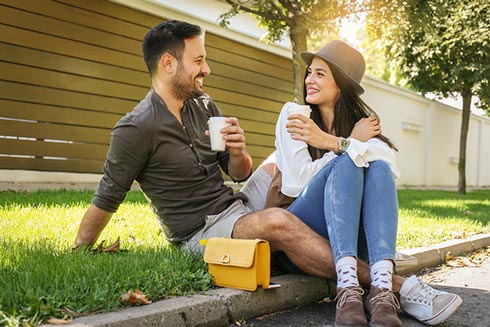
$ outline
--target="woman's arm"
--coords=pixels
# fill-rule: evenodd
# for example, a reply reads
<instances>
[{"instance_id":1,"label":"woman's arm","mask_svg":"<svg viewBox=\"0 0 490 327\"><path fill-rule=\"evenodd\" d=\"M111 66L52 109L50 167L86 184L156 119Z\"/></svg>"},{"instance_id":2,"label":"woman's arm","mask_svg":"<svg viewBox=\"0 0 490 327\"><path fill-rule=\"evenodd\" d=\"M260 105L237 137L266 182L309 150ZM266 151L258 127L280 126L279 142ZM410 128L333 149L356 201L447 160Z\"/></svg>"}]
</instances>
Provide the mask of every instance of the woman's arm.
<instances>
[{"instance_id":1,"label":"woman's arm","mask_svg":"<svg viewBox=\"0 0 490 327\"><path fill-rule=\"evenodd\" d=\"M332 159L336 157L335 153L331 152L326 153L322 158L313 161L308 151L307 143L300 140L296 140L291 137L291 133L287 131L286 124L288 123L287 114L283 106L276 125L276 138L275 142L276 150L276 163L282 174L282 187L281 191L286 195L293 197L297 197L301 192L304 187L321 168Z\"/></svg>"},{"instance_id":2,"label":"woman's arm","mask_svg":"<svg viewBox=\"0 0 490 327\"><path fill-rule=\"evenodd\" d=\"M283 106L276 125L276 138L275 142L276 150L276 163L282 174L282 187L281 191L288 196L296 197L300 194L304 187L318 171L330 161L337 156L335 153L338 149L337 141L339 139L322 131L317 131L318 125L315 129L309 128L291 127L291 125L300 126L295 123L290 123L286 112ZM400 174L396 166L396 158L394 152L387 144L376 138L371 138L366 143L353 138L348 138L351 140L351 144L347 150L349 156L358 167L368 167L370 161L381 160L388 162L396 179ZM353 130L353 135L358 137L367 139L380 133L380 127L372 127L379 124L373 124L370 119L366 120L357 124L356 133ZM331 150L325 154L322 158L315 160L312 159L308 151L308 143L313 143L314 147ZM308 119L308 124L315 124L312 120Z\"/></svg>"},{"instance_id":3,"label":"woman's arm","mask_svg":"<svg viewBox=\"0 0 490 327\"><path fill-rule=\"evenodd\" d=\"M368 167L370 162L380 160L388 163L395 178L399 178L400 174L396 164L396 158L394 150L389 147L385 142L377 138L372 138L365 142L361 142L353 138L348 138L351 142L346 152L357 167Z\"/></svg>"}]
</instances>

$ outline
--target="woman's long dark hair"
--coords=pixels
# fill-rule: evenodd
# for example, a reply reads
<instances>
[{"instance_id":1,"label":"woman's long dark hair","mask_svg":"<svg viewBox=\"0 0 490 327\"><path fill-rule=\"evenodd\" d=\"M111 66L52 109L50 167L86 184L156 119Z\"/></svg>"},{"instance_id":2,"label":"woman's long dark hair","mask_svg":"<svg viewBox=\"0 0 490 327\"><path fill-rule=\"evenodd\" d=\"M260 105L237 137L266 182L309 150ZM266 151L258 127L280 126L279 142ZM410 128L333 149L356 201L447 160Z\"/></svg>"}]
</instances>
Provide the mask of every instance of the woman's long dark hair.
<instances>
[{"instance_id":1,"label":"woman's long dark hair","mask_svg":"<svg viewBox=\"0 0 490 327\"><path fill-rule=\"evenodd\" d=\"M375 111L364 102L356 92L350 80L342 74L336 66L327 63L336 83L340 90L339 98L336 102L334 109L334 118L333 125L336 136L349 137L356 123L362 118L366 118L370 116L375 116L379 118ZM312 110L311 117L314 122L324 131L326 131L321 115L320 109L317 105L306 102L306 83L304 83L303 91L305 104L309 104ZM390 139L381 134L376 137L389 145L393 150L399 151L390 140ZM309 152L313 159L318 158L318 149L308 145ZM326 151L321 149L319 154L323 155ZM305 73L305 80L308 73L308 67Z\"/></svg>"}]
</instances>

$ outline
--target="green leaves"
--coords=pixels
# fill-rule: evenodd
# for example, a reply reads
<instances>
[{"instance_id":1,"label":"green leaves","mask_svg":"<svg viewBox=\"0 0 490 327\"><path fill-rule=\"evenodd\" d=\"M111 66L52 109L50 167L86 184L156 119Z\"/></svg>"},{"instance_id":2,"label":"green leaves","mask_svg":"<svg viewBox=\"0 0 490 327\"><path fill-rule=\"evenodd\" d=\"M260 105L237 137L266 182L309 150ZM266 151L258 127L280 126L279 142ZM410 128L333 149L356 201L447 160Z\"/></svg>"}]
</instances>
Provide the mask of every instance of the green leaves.
<instances>
[{"instance_id":1,"label":"green leaves","mask_svg":"<svg viewBox=\"0 0 490 327\"><path fill-rule=\"evenodd\" d=\"M480 96L481 101L480 105L483 109L490 110L487 104L490 97L490 92L481 92L486 89L490 75L490 44L489 40L490 32L490 5L489 1L465 0L433 0L421 1L396 0L394 1L370 1L370 14L368 18L374 26L374 21L383 26L373 29L375 33L382 38L383 47L387 50L388 57L396 62L403 76L408 78L412 87L424 93L430 92L442 96L447 96L453 93L461 93L465 90L470 89L472 93Z\"/></svg>"}]
</instances>

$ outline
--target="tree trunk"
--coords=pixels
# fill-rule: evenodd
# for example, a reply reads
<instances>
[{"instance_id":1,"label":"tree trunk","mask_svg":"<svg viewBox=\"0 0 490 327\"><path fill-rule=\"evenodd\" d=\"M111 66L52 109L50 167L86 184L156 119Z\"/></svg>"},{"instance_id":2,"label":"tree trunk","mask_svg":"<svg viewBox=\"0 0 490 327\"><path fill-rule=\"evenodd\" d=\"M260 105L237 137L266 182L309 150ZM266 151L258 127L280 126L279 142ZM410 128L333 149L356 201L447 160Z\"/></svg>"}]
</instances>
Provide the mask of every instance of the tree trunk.
<instances>
[{"instance_id":1,"label":"tree trunk","mask_svg":"<svg viewBox=\"0 0 490 327\"><path fill-rule=\"evenodd\" d=\"M305 18L300 16L296 20L293 26L290 27L290 39L292 48L293 60L293 74L294 96L294 101L299 103L303 103L303 91L304 75L306 66L301 58L300 53L303 51L307 51L307 36L308 32L305 26Z\"/></svg>"},{"instance_id":2,"label":"tree trunk","mask_svg":"<svg viewBox=\"0 0 490 327\"><path fill-rule=\"evenodd\" d=\"M472 94L470 90L467 89L462 92L463 102L462 120L461 127L460 138L459 161L458 170L459 174L458 185L458 194L466 194L466 174L465 176L466 168L466 152L467 138L469 126L469 122L471 110L470 111Z\"/></svg>"}]
</instances>

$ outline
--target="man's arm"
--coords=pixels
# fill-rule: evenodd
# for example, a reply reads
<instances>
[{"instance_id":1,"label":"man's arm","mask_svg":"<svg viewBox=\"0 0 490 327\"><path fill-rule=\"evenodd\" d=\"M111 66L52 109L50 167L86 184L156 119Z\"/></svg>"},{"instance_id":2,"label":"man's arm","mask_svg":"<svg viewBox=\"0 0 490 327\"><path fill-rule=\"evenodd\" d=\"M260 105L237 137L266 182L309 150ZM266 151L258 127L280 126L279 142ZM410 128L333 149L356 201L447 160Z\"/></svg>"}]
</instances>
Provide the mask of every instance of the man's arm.
<instances>
[{"instance_id":1,"label":"man's arm","mask_svg":"<svg viewBox=\"0 0 490 327\"><path fill-rule=\"evenodd\" d=\"M241 181L247 179L251 175L252 167L252 158L245 149L239 154L234 154L236 155L230 153L229 173L232 178L237 181Z\"/></svg>"},{"instance_id":2,"label":"man's arm","mask_svg":"<svg viewBox=\"0 0 490 327\"><path fill-rule=\"evenodd\" d=\"M225 135L226 145L228 149L230 158L228 170L229 175L235 180L239 181L247 179L250 175L252 170L252 158L246 150L246 145L244 131L240 127L237 118L231 117L226 120L231 126L224 128L223 132Z\"/></svg>"},{"instance_id":3,"label":"man's arm","mask_svg":"<svg viewBox=\"0 0 490 327\"><path fill-rule=\"evenodd\" d=\"M76 238L74 243L71 249L75 249L81 246L86 245L90 245L94 244L97 240L102 231L110 220L112 216L112 213L103 210L92 204L90 206L84 215L80 224Z\"/></svg>"}]
</instances>

